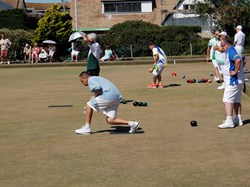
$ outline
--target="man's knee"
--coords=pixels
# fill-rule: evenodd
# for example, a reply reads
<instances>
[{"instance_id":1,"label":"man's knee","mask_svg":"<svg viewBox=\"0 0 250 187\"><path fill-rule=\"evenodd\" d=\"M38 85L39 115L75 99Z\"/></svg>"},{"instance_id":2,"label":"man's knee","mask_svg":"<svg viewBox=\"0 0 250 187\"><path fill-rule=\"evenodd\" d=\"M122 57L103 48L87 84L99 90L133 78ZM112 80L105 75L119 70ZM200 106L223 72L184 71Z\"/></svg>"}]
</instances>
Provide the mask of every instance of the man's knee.
<instances>
[{"instance_id":1,"label":"man's knee","mask_svg":"<svg viewBox=\"0 0 250 187\"><path fill-rule=\"evenodd\" d=\"M106 120L108 124L113 125L114 123L114 119L109 117L107 117Z\"/></svg>"},{"instance_id":2,"label":"man's knee","mask_svg":"<svg viewBox=\"0 0 250 187\"><path fill-rule=\"evenodd\" d=\"M153 75L153 79L156 80L158 76L159 75Z\"/></svg>"}]
</instances>

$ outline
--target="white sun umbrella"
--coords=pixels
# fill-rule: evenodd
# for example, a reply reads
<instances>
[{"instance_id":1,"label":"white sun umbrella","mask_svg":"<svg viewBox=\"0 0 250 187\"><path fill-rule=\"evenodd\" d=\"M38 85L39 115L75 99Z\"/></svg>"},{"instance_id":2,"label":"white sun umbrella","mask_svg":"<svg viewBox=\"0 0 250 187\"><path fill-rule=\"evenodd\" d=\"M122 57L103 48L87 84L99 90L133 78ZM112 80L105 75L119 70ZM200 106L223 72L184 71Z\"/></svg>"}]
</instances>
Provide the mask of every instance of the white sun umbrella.
<instances>
[{"instance_id":1,"label":"white sun umbrella","mask_svg":"<svg viewBox=\"0 0 250 187\"><path fill-rule=\"evenodd\" d=\"M56 44L56 42L52 40L44 40L43 43L46 44Z\"/></svg>"},{"instance_id":2,"label":"white sun umbrella","mask_svg":"<svg viewBox=\"0 0 250 187\"><path fill-rule=\"evenodd\" d=\"M69 42L73 40L75 40L84 36L85 34L86 36L86 33L79 31L80 32L75 32L71 34L69 38Z\"/></svg>"}]
</instances>

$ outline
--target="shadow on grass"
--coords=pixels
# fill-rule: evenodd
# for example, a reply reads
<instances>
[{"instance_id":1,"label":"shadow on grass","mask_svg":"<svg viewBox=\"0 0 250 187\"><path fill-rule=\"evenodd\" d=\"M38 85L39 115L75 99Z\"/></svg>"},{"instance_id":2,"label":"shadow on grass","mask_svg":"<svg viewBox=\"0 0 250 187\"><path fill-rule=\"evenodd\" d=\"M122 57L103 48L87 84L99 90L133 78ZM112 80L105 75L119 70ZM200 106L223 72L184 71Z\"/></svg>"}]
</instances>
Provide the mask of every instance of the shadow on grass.
<instances>
[{"instance_id":1,"label":"shadow on grass","mask_svg":"<svg viewBox=\"0 0 250 187\"><path fill-rule=\"evenodd\" d=\"M170 87L174 87L181 86L181 84L168 84L170 85L165 85L164 88Z\"/></svg>"},{"instance_id":2,"label":"shadow on grass","mask_svg":"<svg viewBox=\"0 0 250 187\"><path fill-rule=\"evenodd\" d=\"M250 124L250 119L246 119L248 120L244 120L243 123L245 125Z\"/></svg>"},{"instance_id":3,"label":"shadow on grass","mask_svg":"<svg viewBox=\"0 0 250 187\"><path fill-rule=\"evenodd\" d=\"M101 130L94 132L91 133L94 134L108 132L111 134L115 135L124 134L131 134L129 133L130 127L126 126L111 126L111 129ZM145 132L141 129L143 128L138 128L134 134L142 134Z\"/></svg>"}]
</instances>

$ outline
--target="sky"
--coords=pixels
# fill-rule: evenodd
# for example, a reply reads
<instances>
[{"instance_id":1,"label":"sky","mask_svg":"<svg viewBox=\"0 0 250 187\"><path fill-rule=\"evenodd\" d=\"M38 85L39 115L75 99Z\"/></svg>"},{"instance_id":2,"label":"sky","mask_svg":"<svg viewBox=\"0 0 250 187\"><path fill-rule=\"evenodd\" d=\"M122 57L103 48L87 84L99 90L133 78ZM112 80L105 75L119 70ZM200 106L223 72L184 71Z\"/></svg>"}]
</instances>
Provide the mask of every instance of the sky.
<instances>
[{"instance_id":1,"label":"sky","mask_svg":"<svg viewBox=\"0 0 250 187\"><path fill-rule=\"evenodd\" d=\"M30 3L61 3L61 0L25 0L25 2ZM69 2L71 1L69 0L65 0Z\"/></svg>"}]
</instances>

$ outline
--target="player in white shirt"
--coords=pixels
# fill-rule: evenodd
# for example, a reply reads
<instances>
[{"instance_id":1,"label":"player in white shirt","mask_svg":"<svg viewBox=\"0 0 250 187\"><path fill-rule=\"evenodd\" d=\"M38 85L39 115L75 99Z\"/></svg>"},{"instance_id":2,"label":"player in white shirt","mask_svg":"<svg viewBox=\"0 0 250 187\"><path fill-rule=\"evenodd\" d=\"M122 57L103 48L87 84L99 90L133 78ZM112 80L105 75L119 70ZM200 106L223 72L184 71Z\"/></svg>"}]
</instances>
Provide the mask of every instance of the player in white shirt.
<instances>
[{"instance_id":1,"label":"player in white shirt","mask_svg":"<svg viewBox=\"0 0 250 187\"><path fill-rule=\"evenodd\" d=\"M221 46L221 42L219 42L218 46L214 46L215 54L215 59L218 65L218 69L220 73L222 76L223 78L223 70L226 58L226 54L224 49ZM224 39L228 36L226 32L224 31L223 31L219 34L220 40ZM218 89L220 90L225 88L225 85L223 81L222 85L217 88Z\"/></svg>"},{"instance_id":2,"label":"player in white shirt","mask_svg":"<svg viewBox=\"0 0 250 187\"><path fill-rule=\"evenodd\" d=\"M217 62L215 56L216 51L214 49L215 46L220 46L219 35L220 32L219 31L215 31L214 33L214 37L213 38L209 40L207 51L207 56L206 60L207 62L212 61L212 63L214 67L214 71L215 75L214 77L214 81L220 82L221 80L220 76L221 72L220 67Z\"/></svg>"},{"instance_id":3,"label":"player in white shirt","mask_svg":"<svg viewBox=\"0 0 250 187\"><path fill-rule=\"evenodd\" d=\"M236 33L234 37L234 45L237 52L240 57L244 56L243 55L244 49L245 38L245 34L242 31L242 27L243 26L239 25L234 29L236 29Z\"/></svg>"},{"instance_id":4,"label":"player in white shirt","mask_svg":"<svg viewBox=\"0 0 250 187\"><path fill-rule=\"evenodd\" d=\"M161 77L162 72L165 67L167 63L167 57L164 51L159 47L152 42L149 42L149 49L152 50L154 60L153 69L152 67L149 71L153 74L153 81L149 86L148 84L148 88L162 88L164 87L162 81L162 75ZM157 83L158 80L158 85Z\"/></svg>"}]
</instances>

